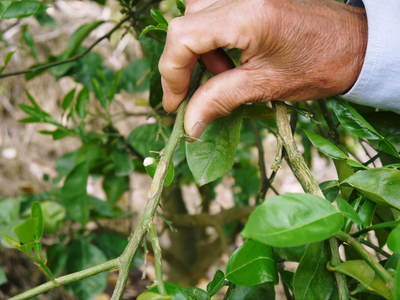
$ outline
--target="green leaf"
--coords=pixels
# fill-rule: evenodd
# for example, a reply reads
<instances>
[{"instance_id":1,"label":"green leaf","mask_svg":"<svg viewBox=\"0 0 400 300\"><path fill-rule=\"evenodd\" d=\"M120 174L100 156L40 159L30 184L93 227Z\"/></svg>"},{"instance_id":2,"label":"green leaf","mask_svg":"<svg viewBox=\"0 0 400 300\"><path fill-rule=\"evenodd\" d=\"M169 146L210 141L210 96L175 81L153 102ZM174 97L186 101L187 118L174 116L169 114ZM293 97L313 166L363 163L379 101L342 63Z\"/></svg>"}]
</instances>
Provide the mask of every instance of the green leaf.
<instances>
[{"instance_id":1,"label":"green leaf","mask_svg":"<svg viewBox=\"0 0 400 300\"><path fill-rule=\"evenodd\" d=\"M66 268L67 273L71 273L85 269L104 262L108 260L102 251L94 245L87 242L86 240L81 239L72 241L67 247L68 257ZM103 292L107 285L107 281L108 273L101 273L100 274L75 282L67 286L78 299L83 300L95 299L95 296Z\"/></svg>"},{"instance_id":2,"label":"green leaf","mask_svg":"<svg viewBox=\"0 0 400 300\"><path fill-rule=\"evenodd\" d=\"M91 209L93 214L92 217L96 219L99 218L118 218L126 216L129 216L129 214L124 212L122 209L110 202L102 200L98 198L91 195L89 195L89 199L90 209Z\"/></svg>"},{"instance_id":3,"label":"green leaf","mask_svg":"<svg viewBox=\"0 0 400 300\"><path fill-rule=\"evenodd\" d=\"M137 300L169 300L173 298L170 296L163 296L157 293L155 293L146 291L137 296Z\"/></svg>"},{"instance_id":4,"label":"green leaf","mask_svg":"<svg viewBox=\"0 0 400 300\"><path fill-rule=\"evenodd\" d=\"M159 134L159 128L158 124L147 124L136 127L130 134L128 138L128 143L138 152L144 157L150 156L152 151L161 151L165 144L163 140Z\"/></svg>"},{"instance_id":5,"label":"green leaf","mask_svg":"<svg viewBox=\"0 0 400 300\"><path fill-rule=\"evenodd\" d=\"M326 266L329 261L327 250L323 242L315 243L308 245L294 276L293 284L294 288L294 295L296 300L311 300L330 299L336 288L333 274L326 269Z\"/></svg>"},{"instance_id":6,"label":"green leaf","mask_svg":"<svg viewBox=\"0 0 400 300\"><path fill-rule=\"evenodd\" d=\"M31 217L34 221L35 226L34 229L34 238L35 240L39 240L42 238L44 231L44 220L42 211L41 206L39 203L40 202L33 202L32 204L31 213Z\"/></svg>"},{"instance_id":7,"label":"green leaf","mask_svg":"<svg viewBox=\"0 0 400 300\"><path fill-rule=\"evenodd\" d=\"M124 69L121 75L121 88L130 93L137 93L142 92L148 89L149 85L150 75L151 72L150 67L150 61L148 57L137 59L129 63Z\"/></svg>"},{"instance_id":8,"label":"green leaf","mask_svg":"<svg viewBox=\"0 0 400 300\"><path fill-rule=\"evenodd\" d=\"M186 142L186 156L189 167L196 181L199 185L203 185L213 181L221 177L231 169L233 164L236 151L240 138L240 130L242 122L242 117L234 114L227 117L221 118L216 120L207 126L206 130L203 133L200 140L192 143Z\"/></svg>"},{"instance_id":9,"label":"green leaf","mask_svg":"<svg viewBox=\"0 0 400 300\"><path fill-rule=\"evenodd\" d=\"M30 49L30 54L31 54L33 58L37 59L37 50L31 33L27 24L25 24L24 26L23 24L21 35L22 33L22 38L23 40Z\"/></svg>"},{"instance_id":10,"label":"green leaf","mask_svg":"<svg viewBox=\"0 0 400 300\"><path fill-rule=\"evenodd\" d=\"M320 151L329 157L340 160L347 160L348 158L347 154L344 152L338 147L327 139L311 131L305 130L304 131L305 133L308 138L315 147Z\"/></svg>"},{"instance_id":11,"label":"green leaf","mask_svg":"<svg viewBox=\"0 0 400 300\"><path fill-rule=\"evenodd\" d=\"M176 0L176 5L181 15L184 15L186 7L185 8L185 4L183 0Z\"/></svg>"},{"instance_id":12,"label":"green leaf","mask_svg":"<svg viewBox=\"0 0 400 300\"><path fill-rule=\"evenodd\" d=\"M0 268L0 286L6 283L7 283L8 280L6 274L3 269Z\"/></svg>"},{"instance_id":13,"label":"green leaf","mask_svg":"<svg viewBox=\"0 0 400 300\"><path fill-rule=\"evenodd\" d=\"M10 3L3 11L1 16L0 17L1 19L22 18L28 17L45 10L47 9L47 6L43 3L38 1L30 0L25 0L21 1L11 1L11 5ZM10 2L8 1L3 1L6 2Z\"/></svg>"},{"instance_id":14,"label":"green leaf","mask_svg":"<svg viewBox=\"0 0 400 300\"><path fill-rule=\"evenodd\" d=\"M19 221L19 216L21 204L21 199L19 198L7 198L5 199L0 199L0 236L2 239L4 234L8 234L12 231L12 227Z\"/></svg>"},{"instance_id":15,"label":"green leaf","mask_svg":"<svg viewBox=\"0 0 400 300\"><path fill-rule=\"evenodd\" d=\"M88 178L89 175L88 164L87 162L83 162L74 167L71 171L66 178L63 186L61 190L61 196L63 203L67 210L67 216L74 221L77 221L83 224L87 223L89 216L88 196L86 191Z\"/></svg>"},{"instance_id":16,"label":"green leaf","mask_svg":"<svg viewBox=\"0 0 400 300\"><path fill-rule=\"evenodd\" d=\"M129 188L129 176L116 176L112 174L109 174L104 177L103 183L103 187L105 194L106 192L107 200L111 203L116 203L121 197Z\"/></svg>"},{"instance_id":17,"label":"green leaf","mask_svg":"<svg viewBox=\"0 0 400 300\"><path fill-rule=\"evenodd\" d=\"M224 273L220 270L217 270L211 282L208 283L207 288L207 292L210 297L211 297L217 293L225 284L225 277Z\"/></svg>"},{"instance_id":18,"label":"green leaf","mask_svg":"<svg viewBox=\"0 0 400 300\"><path fill-rule=\"evenodd\" d=\"M342 183L347 184L358 190L369 199L381 205L390 205L400 210L400 198L398 197L398 193L400 185L400 171L395 169L381 168L376 168L363 171L359 171L342 182Z\"/></svg>"},{"instance_id":19,"label":"green leaf","mask_svg":"<svg viewBox=\"0 0 400 300\"><path fill-rule=\"evenodd\" d=\"M257 207L250 216L242 234L246 238L250 238L266 244L278 247L289 247L298 246L327 239L340 230L343 225L344 221L343 217L339 211L332 206L330 202L322 198L309 194L300 194L291 193L267 199L262 205Z\"/></svg>"},{"instance_id":20,"label":"green leaf","mask_svg":"<svg viewBox=\"0 0 400 300\"><path fill-rule=\"evenodd\" d=\"M44 227L45 231L51 233L55 233L62 227L64 219L65 219L66 215L66 209L62 206L56 202L52 201L45 201L41 203L41 204L44 220Z\"/></svg>"},{"instance_id":21,"label":"green leaf","mask_svg":"<svg viewBox=\"0 0 400 300\"><path fill-rule=\"evenodd\" d=\"M235 286L229 295L227 299L228 300L275 300L275 296L274 285L271 283L265 283L260 285L254 286Z\"/></svg>"},{"instance_id":22,"label":"green leaf","mask_svg":"<svg viewBox=\"0 0 400 300\"><path fill-rule=\"evenodd\" d=\"M360 282L363 286L369 290L375 291L386 299L392 299L391 292L382 279L376 275L374 270L363 260L351 260L340 264L334 267L332 267L335 271L340 272L349 276L355 279Z\"/></svg>"},{"instance_id":23,"label":"green leaf","mask_svg":"<svg viewBox=\"0 0 400 300\"><path fill-rule=\"evenodd\" d=\"M66 94L62 102L62 104L61 106L64 111L68 109L71 105L74 99L75 94L76 90L76 88L73 88Z\"/></svg>"},{"instance_id":24,"label":"green leaf","mask_svg":"<svg viewBox=\"0 0 400 300\"><path fill-rule=\"evenodd\" d=\"M150 10L150 14L153 19L159 24L161 24L167 26L168 26L168 21L167 21L159 10L153 8Z\"/></svg>"},{"instance_id":25,"label":"green leaf","mask_svg":"<svg viewBox=\"0 0 400 300\"><path fill-rule=\"evenodd\" d=\"M3 66L0 66L0 74L2 73L7 66L10 61L15 53L15 51L12 51L8 52L5 56L3 60Z\"/></svg>"},{"instance_id":26,"label":"green leaf","mask_svg":"<svg viewBox=\"0 0 400 300\"><path fill-rule=\"evenodd\" d=\"M399 253L400 251L400 225L399 225L393 229L390 233L387 239L387 244L388 248L394 252Z\"/></svg>"},{"instance_id":27,"label":"green leaf","mask_svg":"<svg viewBox=\"0 0 400 300\"><path fill-rule=\"evenodd\" d=\"M340 210L344 215L344 216L348 218L357 224L362 225L363 223L356 211L347 201L342 198L338 197L336 200L338 207Z\"/></svg>"},{"instance_id":28,"label":"green leaf","mask_svg":"<svg viewBox=\"0 0 400 300\"><path fill-rule=\"evenodd\" d=\"M246 242L232 254L228 262L226 272L226 278L237 285L254 286L266 282L276 282L277 278L277 273L274 258L273 260L272 248L259 242L250 240Z\"/></svg>"},{"instance_id":29,"label":"green leaf","mask_svg":"<svg viewBox=\"0 0 400 300\"><path fill-rule=\"evenodd\" d=\"M133 162L129 154L125 151L114 150L111 154L112 159L114 163L115 169L115 174L118 176L124 176L129 175L133 172L134 168Z\"/></svg>"},{"instance_id":30,"label":"green leaf","mask_svg":"<svg viewBox=\"0 0 400 300\"><path fill-rule=\"evenodd\" d=\"M372 125L367 122L351 105L346 102L342 101L334 101L330 103L333 105L333 109L340 123L352 133L359 137L364 138L370 140L380 140L381 136Z\"/></svg>"},{"instance_id":31,"label":"green leaf","mask_svg":"<svg viewBox=\"0 0 400 300\"><path fill-rule=\"evenodd\" d=\"M75 108L76 112L80 119L84 119L87 113L87 111L86 106L89 100L89 91L87 87L85 86L84 86L77 96L77 100Z\"/></svg>"},{"instance_id":32,"label":"green leaf","mask_svg":"<svg viewBox=\"0 0 400 300\"><path fill-rule=\"evenodd\" d=\"M67 48L65 50L62 54L63 58L68 58L76 54L83 41L88 37L91 32L99 26L105 22L103 21L96 21L91 23L85 24L79 27L71 36L68 42Z\"/></svg>"}]
</instances>

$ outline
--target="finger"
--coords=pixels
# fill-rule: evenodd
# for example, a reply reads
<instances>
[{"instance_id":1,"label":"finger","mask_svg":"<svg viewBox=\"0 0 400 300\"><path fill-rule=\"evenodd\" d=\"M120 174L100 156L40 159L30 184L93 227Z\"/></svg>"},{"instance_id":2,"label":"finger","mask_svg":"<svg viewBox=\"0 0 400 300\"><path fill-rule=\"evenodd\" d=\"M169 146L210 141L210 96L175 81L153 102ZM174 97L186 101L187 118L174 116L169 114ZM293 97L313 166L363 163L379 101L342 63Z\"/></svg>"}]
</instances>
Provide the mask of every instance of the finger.
<instances>
[{"instance_id":1,"label":"finger","mask_svg":"<svg viewBox=\"0 0 400 300\"><path fill-rule=\"evenodd\" d=\"M176 18L170 23L165 48L159 63L159 69L162 76L166 93L163 98L163 102L164 108L168 111L175 111L187 92L191 73L196 63L198 56L220 47L235 48L245 49L248 45L247 34L241 30L244 26L240 26L240 21L235 20L235 24L230 24L233 17L229 14L234 13L230 10L222 20L213 11L205 16L198 14L192 16Z\"/></svg>"},{"instance_id":2,"label":"finger","mask_svg":"<svg viewBox=\"0 0 400 300\"><path fill-rule=\"evenodd\" d=\"M242 104L255 101L259 101L265 98L268 98L264 91L257 86L257 81L252 72L241 68L237 68L222 73L213 77L197 90L190 100L186 111L184 124L186 133L191 137L198 138L204 130L206 126L216 118L227 115Z\"/></svg>"},{"instance_id":3,"label":"finger","mask_svg":"<svg viewBox=\"0 0 400 300\"><path fill-rule=\"evenodd\" d=\"M229 69L233 69L235 66L233 62L225 52L223 49L219 48L220 49L217 49L201 55L201 58L206 67L209 71L215 75L223 72Z\"/></svg>"}]
</instances>

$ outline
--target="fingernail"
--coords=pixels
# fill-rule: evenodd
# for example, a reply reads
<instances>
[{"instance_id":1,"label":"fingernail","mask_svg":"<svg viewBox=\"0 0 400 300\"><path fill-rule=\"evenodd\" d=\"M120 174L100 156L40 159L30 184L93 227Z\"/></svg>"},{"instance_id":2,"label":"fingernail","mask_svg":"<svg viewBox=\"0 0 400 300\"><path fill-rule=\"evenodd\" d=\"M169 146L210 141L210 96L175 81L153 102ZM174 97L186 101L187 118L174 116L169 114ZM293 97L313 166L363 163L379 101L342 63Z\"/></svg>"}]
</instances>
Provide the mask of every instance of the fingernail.
<instances>
[{"instance_id":1,"label":"fingernail","mask_svg":"<svg viewBox=\"0 0 400 300\"><path fill-rule=\"evenodd\" d=\"M200 137L204 130L206 126L206 124L202 121L197 121L192 127L189 133L188 133L190 137L187 139L192 142L196 140ZM194 138L191 138L192 137Z\"/></svg>"}]
</instances>

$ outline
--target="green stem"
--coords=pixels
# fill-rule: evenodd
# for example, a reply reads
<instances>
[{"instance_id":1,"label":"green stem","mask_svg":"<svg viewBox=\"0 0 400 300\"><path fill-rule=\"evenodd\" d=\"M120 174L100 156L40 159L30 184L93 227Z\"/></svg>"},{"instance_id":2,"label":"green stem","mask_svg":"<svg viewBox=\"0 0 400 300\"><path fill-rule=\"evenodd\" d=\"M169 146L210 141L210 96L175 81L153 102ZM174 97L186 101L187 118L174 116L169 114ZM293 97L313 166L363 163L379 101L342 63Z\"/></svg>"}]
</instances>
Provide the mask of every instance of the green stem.
<instances>
[{"instance_id":1,"label":"green stem","mask_svg":"<svg viewBox=\"0 0 400 300\"><path fill-rule=\"evenodd\" d=\"M62 276L52 281L47 282L34 288L13 297L9 298L9 300L18 300L29 299L43 293L48 291L56 287L60 286L86 278L115 268L119 267L118 259L113 259L106 262L89 268L81 271Z\"/></svg>"},{"instance_id":2,"label":"green stem","mask_svg":"<svg viewBox=\"0 0 400 300\"><path fill-rule=\"evenodd\" d=\"M390 274L379 262L375 257L366 251L360 242L359 242L354 238L348 234L342 231L339 231L336 235L336 237L350 245L360 254L363 259L367 261L367 262L384 281L388 283L390 289L393 287L393 278Z\"/></svg>"},{"instance_id":3,"label":"green stem","mask_svg":"<svg viewBox=\"0 0 400 300\"><path fill-rule=\"evenodd\" d=\"M319 196L324 197L322 192L318 184L298 149L291 130L289 116L287 108L283 103L275 102L274 104L276 111L276 120L279 134L282 142L287 154L288 162L294 174L302 186L305 192ZM349 293L344 275L337 272L335 274L339 292L340 300L349 300ZM332 255L332 264L339 264L340 260L336 238L331 238L329 242Z\"/></svg>"},{"instance_id":4,"label":"green stem","mask_svg":"<svg viewBox=\"0 0 400 300\"><path fill-rule=\"evenodd\" d=\"M151 224L159 204L164 185L164 183L168 168L171 162L177 146L184 136L184 115L186 106L189 99L199 85L204 69L203 67L198 67L195 71L190 85L188 95L185 100L181 103L177 111L177 114L172 132L165 147L162 151L160 156L160 160L157 166L150 189L146 206L138 226L129 239L128 244L119 258L120 266L120 271L115 288L113 292L111 300L120 300L126 285L131 263L136 252L143 238Z\"/></svg>"},{"instance_id":5,"label":"green stem","mask_svg":"<svg viewBox=\"0 0 400 300\"><path fill-rule=\"evenodd\" d=\"M179 107L173 130L167 144L163 150L149 191L148 200L139 224L131 236L128 244L121 256L119 258L120 265L121 267L117 282L111 300L117 300L121 299L124 290L127 282L128 275L133 258L147 230L150 226L160 201L166 175L169 166L176 148L179 142L184 135L183 123L184 117L184 113L187 102L185 100Z\"/></svg>"},{"instance_id":6,"label":"green stem","mask_svg":"<svg viewBox=\"0 0 400 300\"><path fill-rule=\"evenodd\" d=\"M376 224L365 228L350 235L354 237L358 237L361 235L377 229L387 228L391 228L395 227L400 224L400 220L395 220L397 221L392 221Z\"/></svg>"},{"instance_id":7,"label":"green stem","mask_svg":"<svg viewBox=\"0 0 400 300\"><path fill-rule=\"evenodd\" d=\"M378 247L372 243L366 240L360 239L358 239L359 242L374 250L378 253L386 257L386 258L390 258L391 256L391 254L390 254Z\"/></svg>"},{"instance_id":8,"label":"green stem","mask_svg":"<svg viewBox=\"0 0 400 300\"><path fill-rule=\"evenodd\" d=\"M162 295L166 295L166 291L163 279L162 266L162 260L161 249L159 243L156 229L154 225L155 224L151 224L148 231L149 231L150 238L152 247L153 250L155 263L154 263L156 279L156 283L160 294Z\"/></svg>"}]
</instances>

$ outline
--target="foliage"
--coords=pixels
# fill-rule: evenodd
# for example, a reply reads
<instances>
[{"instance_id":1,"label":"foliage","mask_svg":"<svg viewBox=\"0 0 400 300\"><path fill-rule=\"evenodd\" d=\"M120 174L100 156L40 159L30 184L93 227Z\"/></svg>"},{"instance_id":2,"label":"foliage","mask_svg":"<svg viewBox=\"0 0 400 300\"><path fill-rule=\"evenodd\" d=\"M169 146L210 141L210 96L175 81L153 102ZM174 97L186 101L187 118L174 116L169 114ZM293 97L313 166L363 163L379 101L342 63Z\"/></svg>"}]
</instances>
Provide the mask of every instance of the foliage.
<instances>
[{"instance_id":1,"label":"foliage","mask_svg":"<svg viewBox=\"0 0 400 300\"><path fill-rule=\"evenodd\" d=\"M292 117L292 129L302 143L305 158L310 166L313 162L312 148L336 166L337 178L319 184L324 195L313 195L309 191L280 195L272 185L283 155L279 147L271 178L262 172L264 159L255 160L252 154L256 149L260 157L264 152L263 145L257 144L257 138L272 135L278 138L281 134L270 104L255 104L238 109L231 115L213 122L198 141L182 144L174 150L172 163L165 165L164 155L168 141L174 138L172 125L175 117L165 113L160 106L162 96L161 79L157 64L162 51L168 24L165 14L177 16L185 11L182 0L161 11L158 2L120 0L122 11L126 17L101 39L107 38L127 22L131 23L145 55L132 61L119 70L111 70L104 65L104 58L93 49L100 40L87 48L85 41L104 21L83 24L71 36L65 49L57 56L49 55L45 62L38 62L38 47L28 25L21 26L21 36L36 64L22 73L28 81L47 71L56 78L71 77L77 85L65 94L60 104L61 115L54 115L44 110L27 90L28 104L18 106L27 115L21 123L47 123L54 129L40 132L55 140L73 138L81 141L78 148L57 158L55 165L57 176L50 179L52 188L43 193L0 200L0 235L4 244L24 252L52 281L57 276L80 271L114 259L129 248L126 236L101 230L90 231L88 223L136 216L122 207L121 200L131 188L130 182L140 173L149 175L165 189L159 215L163 221L162 228L173 234L179 235L189 261L210 236L203 226L216 227L223 249L216 249L216 253L227 251L240 234L244 239L243 244L230 255L225 271L217 270L206 291L195 287L182 287L180 283L163 282L162 273L153 286L139 296L140 300L171 299L220 299L239 300L275 299L274 285L278 284L278 276L287 295L300 299L343 299L350 289L352 299L399 299L400 283L398 257L400 249L399 209L400 167L400 117L396 114L374 111L333 98L287 105ZM149 91L147 102L148 115L156 121L137 126L126 137L118 131L112 108L116 103L115 97L120 93L138 94ZM34 0L0 1L0 20L36 18L41 25L55 24L45 12L49 5ZM242 214L227 218L210 215L210 204L215 198L215 187L227 177L234 181L232 193L237 211L256 206L244 224ZM96 273L81 277L73 275L66 288L79 299L91 299L106 289L108 265ZM202 215L185 218L187 211L179 186L189 184L196 186L202 198ZM105 198L101 199L87 192L90 178L101 179ZM5 54L0 71L0 77L19 75L6 72L14 54L13 50ZM368 161L360 159L358 153L367 144L375 153ZM285 262L300 262L295 272L285 271ZM338 238L345 249L346 260L340 260L338 253ZM187 223L176 227L169 219L175 215ZM146 210L144 215L151 221L157 211ZM132 265L137 266L143 263L139 251ZM370 245L369 232L375 232L377 243ZM374 248L376 255L366 252L361 243ZM7 276L0 269L0 286L7 281ZM42 243L43 237L52 237L52 244ZM265 197L269 188L278 195ZM186 231L187 227L196 227L196 234ZM155 259L155 267L161 270L161 261ZM92 126L93 119L99 120L100 126ZM204 73L200 79L205 80L211 75ZM177 211L169 210L172 206L181 208ZM158 251L152 242L155 258ZM101 5L107 5L106 1L95 1ZM284 155L288 156L290 149L285 149ZM392 251L387 254L385 244ZM146 240L142 245L147 249ZM208 269L214 261L203 269Z\"/></svg>"}]
</instances>

